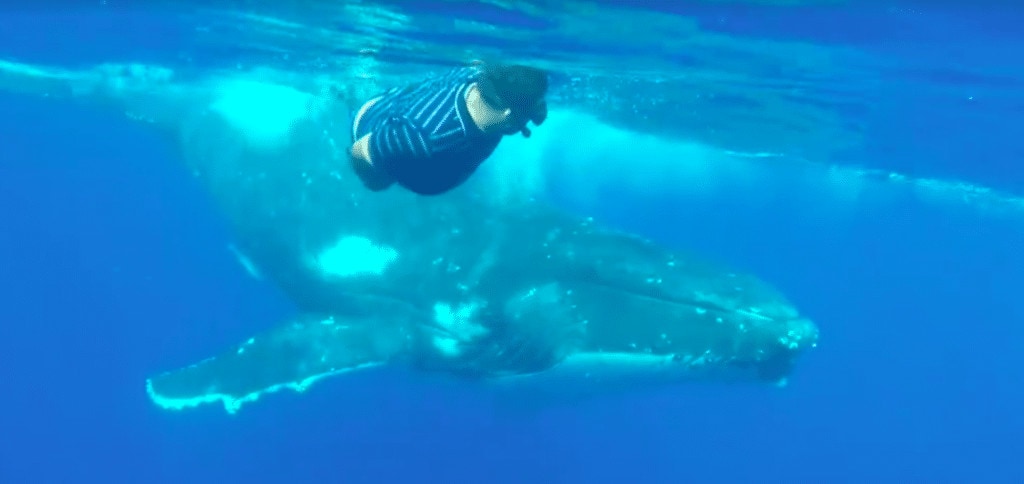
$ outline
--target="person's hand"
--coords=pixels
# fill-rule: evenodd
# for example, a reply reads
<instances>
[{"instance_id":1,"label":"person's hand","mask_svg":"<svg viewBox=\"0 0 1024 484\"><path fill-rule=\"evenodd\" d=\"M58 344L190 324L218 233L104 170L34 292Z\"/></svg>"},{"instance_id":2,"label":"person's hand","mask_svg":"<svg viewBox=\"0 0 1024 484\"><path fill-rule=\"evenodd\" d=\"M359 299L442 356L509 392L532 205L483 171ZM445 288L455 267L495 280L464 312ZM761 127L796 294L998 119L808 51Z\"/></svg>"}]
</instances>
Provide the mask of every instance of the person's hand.
<instances>
[{"instance_id":1,"label":"person's hand","mask_svg":"<svg viewBox=\"0 0 1024 484\"><path fill-rule=\"evenodd\" d=\"M539 126L546 120L547 114L547 108L546 101L542 99L533 113L530 118L534 125Z\"/></svg>"},{"instance_id":2,"label":"person's hand","mask_svg":"<svg viewBox=\"0 0 1024 484\"><path fill-rule=\"evenodd\" d=\"M546 120L547 114L547 110L546 101L542 99L537 105L527 121L533 122L534 125L539 126ZM532 134L531 130L524 124L520 131L520 132L525 138L529 138Z\"/></svg>"}]
</instances>

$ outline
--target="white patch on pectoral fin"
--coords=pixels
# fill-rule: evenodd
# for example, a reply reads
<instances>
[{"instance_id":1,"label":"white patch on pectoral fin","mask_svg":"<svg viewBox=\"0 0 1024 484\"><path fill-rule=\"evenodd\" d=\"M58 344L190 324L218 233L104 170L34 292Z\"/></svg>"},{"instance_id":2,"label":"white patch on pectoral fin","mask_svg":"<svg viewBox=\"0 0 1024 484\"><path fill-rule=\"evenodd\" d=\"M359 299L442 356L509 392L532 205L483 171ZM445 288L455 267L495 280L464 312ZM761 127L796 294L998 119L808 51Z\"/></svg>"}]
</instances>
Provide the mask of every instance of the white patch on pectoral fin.
<instances>
[{"instance_id":1,"label":"white patch on pectoral fin","mask_svg":"<svg viewBox=\"0 0 1024 484\"><path fill-rule=\"evenodd\" d=\"M313 256L313 264L322 276L332 278L344 278L365 275L374 275L379 276L397 260L398 253L393 247L377 244L365 237L357 236L342 236L334 243Z\"/></svg>"}]
</instances>

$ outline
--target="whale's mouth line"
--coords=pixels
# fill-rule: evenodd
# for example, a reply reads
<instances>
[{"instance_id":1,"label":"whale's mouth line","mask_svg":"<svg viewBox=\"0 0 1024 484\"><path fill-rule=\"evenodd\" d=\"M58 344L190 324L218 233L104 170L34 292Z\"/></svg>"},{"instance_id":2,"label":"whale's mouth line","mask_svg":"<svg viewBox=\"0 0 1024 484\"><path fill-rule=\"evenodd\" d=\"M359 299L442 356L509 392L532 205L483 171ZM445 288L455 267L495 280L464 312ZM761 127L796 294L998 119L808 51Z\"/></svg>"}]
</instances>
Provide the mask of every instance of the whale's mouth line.
<instances>
[{"instance_id":1,"label":"whale's mouth line","mask_svg":"<svg viewBox=\"0 0 1024 484\"><path fill-rule=\"evenodd\" d=\"M677 305L713 313L728 314L737 314L748 318L765 322L782 322L782 320L750 310L739 308L730 308L709 301L645 293L631 288L616 286L608 283L587 281L581 284L631 296L640 299L673 305Z\"/></svg>"},{"instance_id":2,"label":"whale's mouth line","mask_svg":"<svg viewBox=\"0 0 1024 484\"><path fill-rule=\"evenodd\" d=\"M730 308L710 301L646 293L627 287L618 286L607 283L591 281L573 281L578 285L591 287L620 294L639 299L671 305L676 305L712 313L727 314L737 314L750 319L766 322L781 322L785 319L775 318L765 314L742 308ZM400 304L417 313L429 315L433 312L432 303L428 304L413 297L406 295L391 294L374 292L363 292L361 296ZM429 322L426 326L442 328L433 322L433 318L425 317Z\"/></svg>"}]
</instances>

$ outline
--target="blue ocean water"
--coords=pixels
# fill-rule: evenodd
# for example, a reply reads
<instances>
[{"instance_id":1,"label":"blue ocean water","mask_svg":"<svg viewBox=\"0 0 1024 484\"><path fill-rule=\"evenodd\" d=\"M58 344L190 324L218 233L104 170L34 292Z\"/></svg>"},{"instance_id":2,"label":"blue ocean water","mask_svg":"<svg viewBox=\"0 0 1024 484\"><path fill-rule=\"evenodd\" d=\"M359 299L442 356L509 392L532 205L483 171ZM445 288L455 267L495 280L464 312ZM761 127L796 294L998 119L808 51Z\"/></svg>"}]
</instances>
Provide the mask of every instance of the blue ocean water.
<instances>
[{"instance_id":1,"label":"blue ocean water","mask_svg":"<svg viewBox=\"0 0 1024 484\"><path fill-rule=\"evenodd\" d=\"M548 408L516 410L497 406L473 387L397 373L384 380L357 376L349 383L324 382L302 395L285 391L230 417L215 406L178 414L152 406L141 384L148 375L211 355L290 315L291 303L273 289L250 278L226 248L232 236L212 208L210 198L178 164L174 144L116 113L3 92L0 122L0 255L0 482L696 482L1018 482L1024 475L1015 459L1021 454L1024 312L1018 300L1024 281L1024 212L986 210L983 203L957 203L958 196L931 197L882 182L871 182L852 200L829 194L811 170L781 167L751 184L729 184L696 197L670 193L606 195L598 206L603 219L747 269L781 288L822 327L820 346L800 360L788 388L687 384ZM991 153L1007 153L984 167L968 150L975 138L943 140L944 145L964 144L963 155L942 158L943 167L929 171L934 154L894 138L913 111L914 99L881 106L889 115L874 119L870 131L901 152L891 160L880 147L864 165L936 176L948 174L963 182L1011 189L1024 175L1013 163L1017 139L985 138ZM71 47L47 49L34 23L3 29L3 56L47 63L90 64L106 57L129 58L163 46L82 44L82 58L60 55ZM72 11L61 21L93 32L112 21L76 20ZM1011 105L988 125L1016 126L1020 110ZM950 118L979 116L949 107L941 114ZM968 26L979 31L992 24L985 15Z\"/></svg>"}]
</instances>

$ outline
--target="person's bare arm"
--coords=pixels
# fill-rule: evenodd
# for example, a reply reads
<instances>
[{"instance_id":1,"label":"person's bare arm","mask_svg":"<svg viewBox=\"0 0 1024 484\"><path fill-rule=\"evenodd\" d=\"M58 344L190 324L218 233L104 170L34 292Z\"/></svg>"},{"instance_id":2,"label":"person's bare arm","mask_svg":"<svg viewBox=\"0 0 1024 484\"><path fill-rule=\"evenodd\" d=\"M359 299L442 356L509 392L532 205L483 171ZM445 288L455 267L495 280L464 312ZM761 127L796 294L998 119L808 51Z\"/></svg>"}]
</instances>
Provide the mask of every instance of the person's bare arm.
<instances>
[{"instance_id":1,"label":"person's bare arm","mask_svg":"<svg viewBox=\"0 0 1024 484\"><path fill-rule=\"evenodd\" d=\"M372 161L369 152L369 138L372 133L368 133L353 143L353 144L350 148L350 155L354 158L365 162L372 165ZM354 120L354 124L357 126L367 110L375 104L380 98L375 98L365 103L358 112Z\"/></svg>"}]
</instances>

